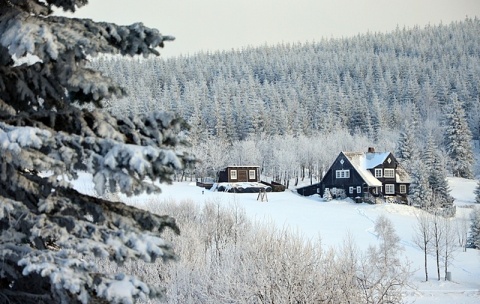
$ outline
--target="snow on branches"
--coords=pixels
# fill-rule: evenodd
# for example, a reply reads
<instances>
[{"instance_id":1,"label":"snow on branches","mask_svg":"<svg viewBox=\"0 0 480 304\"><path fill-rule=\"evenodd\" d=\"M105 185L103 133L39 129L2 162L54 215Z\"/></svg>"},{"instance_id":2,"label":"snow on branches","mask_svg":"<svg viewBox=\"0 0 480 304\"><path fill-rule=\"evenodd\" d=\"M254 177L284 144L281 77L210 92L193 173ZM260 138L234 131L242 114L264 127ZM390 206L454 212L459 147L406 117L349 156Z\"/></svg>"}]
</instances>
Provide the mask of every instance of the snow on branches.
<instances>
[{"instance_id":1,"label":"snow on branches","mask_svg":"<svg viewBox=\"0 0 480 304\"><path fill-rule=\"evenodd\" d=\"M92 302L133 303L136 299L161 298L163 289L126 274L103 273L98 269L95 258L107 258L118 264L131 260L155 261L158 257L166 261L176 258L171 245L161 237L162 230L169 228L179 234L175 220L168 216L160 216L122 204L80 194L69 184L81 169L93 175L97 194L102 195L108 188L131 195L143 192L159 192L158 182L171 182L173 173L189 164L194 159L183 150L187 143L184 134L187 126L183 120L166 113L155 111L139 116L128 115L116 117L98 110L80 109L77 104L92 103L99 106L102 99L127 94L117 84L94 69L86 68L87 58L102 53L129 55L159 55L156 49L173 38L137 23L126 27L108 23L97 23L91 20L51 16L51 5L71 11L86 4L88 0L0 0L0 259L0 302L19 303L83 303Z\"/></svg>"}]
</instances>

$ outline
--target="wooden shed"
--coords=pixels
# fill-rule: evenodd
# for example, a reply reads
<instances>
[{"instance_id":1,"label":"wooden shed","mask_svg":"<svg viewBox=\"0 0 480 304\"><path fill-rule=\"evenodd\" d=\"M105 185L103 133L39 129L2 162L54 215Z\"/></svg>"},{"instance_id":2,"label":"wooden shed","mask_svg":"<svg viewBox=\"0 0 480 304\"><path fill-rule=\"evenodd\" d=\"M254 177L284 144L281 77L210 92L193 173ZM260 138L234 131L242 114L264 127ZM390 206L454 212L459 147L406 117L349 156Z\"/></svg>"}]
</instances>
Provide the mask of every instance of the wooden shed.
<instances>
[{"instance_id":1,"label":"wooden shed","mask_svg":"<svg viewBox=\"0 0 480 304\"><path fill-rule=\"evenodd\" d=\"M233 183L238 182L260 182L260 166L228 166L218 172L218 183L227 182Z\"/></svg>"}]
</instances>

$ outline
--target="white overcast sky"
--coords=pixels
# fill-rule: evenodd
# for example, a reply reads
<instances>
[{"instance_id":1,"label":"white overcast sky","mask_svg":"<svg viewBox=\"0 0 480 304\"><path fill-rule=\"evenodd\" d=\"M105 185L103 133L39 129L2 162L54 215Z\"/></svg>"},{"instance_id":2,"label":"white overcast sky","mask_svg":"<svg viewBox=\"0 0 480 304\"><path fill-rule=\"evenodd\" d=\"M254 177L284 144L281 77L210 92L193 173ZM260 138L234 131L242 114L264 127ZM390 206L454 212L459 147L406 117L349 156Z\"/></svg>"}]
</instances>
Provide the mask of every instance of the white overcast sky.
<instances>
[{"instance_id":1,"label":"white overcast sky","mask_svg":"<svg viewBox=\"0 0 480 304\"><path fill-rule=\"evenodd\" d=\"M161 52L164 58L180 55L194 54L200 51L231 50L249 46L274 45L283 42L295 42L318 41L323 38L335 38L346 37L369 32L388 32L394 30L397 26L410 28L416 25L423 27L428 24L434 25L463 20L467 17L480 17L480 0L108 0L107 0L90 0L90 4L77 10L73 17L88 18L98 21L106 21L124 25L142 21L147 26L159 29L161 33L176 36L176 41L167 44Z\"/></svg>"}]
</instances>

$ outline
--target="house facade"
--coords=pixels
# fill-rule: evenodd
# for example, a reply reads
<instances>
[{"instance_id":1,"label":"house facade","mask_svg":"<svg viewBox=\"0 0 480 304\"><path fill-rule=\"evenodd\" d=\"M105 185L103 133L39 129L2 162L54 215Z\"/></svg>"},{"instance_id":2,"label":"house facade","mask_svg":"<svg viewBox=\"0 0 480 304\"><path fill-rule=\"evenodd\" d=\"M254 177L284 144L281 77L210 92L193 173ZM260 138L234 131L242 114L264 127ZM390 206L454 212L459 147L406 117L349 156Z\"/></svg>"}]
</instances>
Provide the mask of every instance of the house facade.
<instances>
[{"instance_id":1,"label":"house facade","mask_svg":"<svg viewBox=\"0 0 480 304\"><path fill-rule=\"evenodd\" d=\"M392 199L399 201L407 202L407 197L411 181L410 177L391 152L375 152L374 148L369 148L367 152L341 152L323 177L320 183L297 189L298 193L305 196L316 194L323 196L327 188L333 197L350 197L354 199L365 201L374 202L380 199Z\"/></svg>"},{"instance_id":2,"label":"house facade","mask_svg":"<svg viewBox=\"0 0 480 304\"><path fill-rule=\"evenodd\" d=\"M228 166L218 172L218 183L227 182L231 183L240 182L260 182L260 166Z\"/></svg>"}]
</instances>

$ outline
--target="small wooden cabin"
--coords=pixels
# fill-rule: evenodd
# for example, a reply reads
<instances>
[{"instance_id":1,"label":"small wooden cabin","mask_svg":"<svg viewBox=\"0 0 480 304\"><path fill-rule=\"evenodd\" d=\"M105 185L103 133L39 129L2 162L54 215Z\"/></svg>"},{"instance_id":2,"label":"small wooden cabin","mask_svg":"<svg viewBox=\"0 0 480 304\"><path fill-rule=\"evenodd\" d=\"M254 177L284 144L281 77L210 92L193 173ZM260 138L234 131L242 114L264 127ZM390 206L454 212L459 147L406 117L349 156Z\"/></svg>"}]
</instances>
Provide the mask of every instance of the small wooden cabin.
<instances>
[{"instance_id":1,"label":"small wooden cabin","mask_svg":"<svg viewBox=\"0 0 480 304\"><path fill-rule=\"evenodd\" d=\"M228 166L218 172L218 183L227 182L231 183L240 182L260 182L260 166Z\"/></svg>"}]
</instances>

